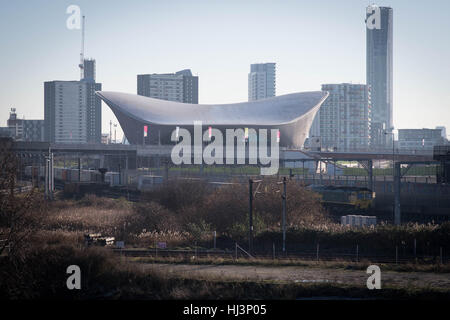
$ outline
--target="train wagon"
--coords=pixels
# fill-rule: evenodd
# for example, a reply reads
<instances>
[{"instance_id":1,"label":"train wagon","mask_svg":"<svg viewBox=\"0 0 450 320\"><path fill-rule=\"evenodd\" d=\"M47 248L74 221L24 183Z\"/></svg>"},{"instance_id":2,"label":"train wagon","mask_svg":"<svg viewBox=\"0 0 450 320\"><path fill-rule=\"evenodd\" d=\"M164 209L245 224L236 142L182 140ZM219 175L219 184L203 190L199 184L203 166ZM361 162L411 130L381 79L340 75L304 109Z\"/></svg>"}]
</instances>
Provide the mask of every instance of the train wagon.
<instances>
[{"instance_id":1,"label":"train wagon","mask_svg":"<svg viewBox=\"0 0 450 320\"><path fill-rule=\"evenodd\" d=\"M325 205L330 207L342 206L355 209L362 210L367 210L372 209L375 197L375 192L369 189L364 187L346 186L335 186L315 185L311 185L307 187L313 191L320 194L321 198L321 202Z\"/></svg>"},{"instance_id":2,"label":"train wagon","mask_svg":"<svg viewBox=\"0 0 450 320\"><path fill-rule=\"evenodd\" d=\"M138 190L143 191L147 191L155 188L159 186L163 183L163 178L162 176L148 175L140 175L138 179Z\"/></svg>"},{"instance_id":3,"label":"train wagon","mask_svg":"<svg viewBox=\"0 0 450 320\"><path fill-rule=\"evenodd\" d=\"M79 182L80 176L82 182L101 182L101 174L98 170L90 169L81 169L81 175L78 169L54 167L54 177L55 181L66 183L75 182ZM24 177L31 179L45 179L45 166L27 166L24 170Z\"/></svg>"}]
</instances>

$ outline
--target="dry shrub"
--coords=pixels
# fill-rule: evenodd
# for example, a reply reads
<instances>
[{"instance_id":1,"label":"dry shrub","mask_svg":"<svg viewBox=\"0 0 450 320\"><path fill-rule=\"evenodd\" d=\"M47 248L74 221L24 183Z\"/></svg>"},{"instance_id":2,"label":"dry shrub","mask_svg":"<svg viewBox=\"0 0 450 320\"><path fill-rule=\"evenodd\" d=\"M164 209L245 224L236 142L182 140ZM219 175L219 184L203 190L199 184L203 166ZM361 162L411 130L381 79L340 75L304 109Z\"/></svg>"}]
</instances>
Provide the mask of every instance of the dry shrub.
<instances>
[{"instance_id":1,"label":"dry shrub","mask_svg":"<svg viewBox=\"0 0 450 320\"><path fill-rule=\"evenodd\" d=\"M172 211L155 202L145 202L143 203L136 203L134 207L134 214L127 222L127 229L129 232L138 233L149 231L163 232L168 231L175 231L180 230L177 217Z\"/></svg>"},{"instance_id":2,"label":"dry shrub","mask_svg":"<svg viewBox=\"0 0 450 320\"><path fill-rule=\"evenodd\" d=\"M234 224L238 224L246 221L248 209L248 189L247 192L244 185L237 184L235 185L231 185L223 186L212 191L201 203L197 203L185 209L183 213L184 224L193 223L199 224L204 221L217 231L222 232L228 232Z\"/></svg>"},{"instance_id":3,"label":"dry shrub","mask_svg":"<svg viewBox=\"0 0 450 320\"><path fill-rule=\"evenodd\" d=\"M159 232L155 231L146 231L136 236L135 242L143 246L148 247L152 247L158 242L166 242L168 247L174 247L185 244L192 241L191 236L188 232L172 231Z\"/></svg>"},{"instance_id":4,"label":"dry shrub","mask_svg":"<svg viewBox=\"0 0 450 320\"><path fill-rule=\"evenodd\" d=\"M84 240L83 233L78 231L53 230L40 230L32 236L30 240L37 246L43 247L57 245L68 245L66 246L76 245L80 246L84 245Z\"/></svg>"},{"instance_id":5,"label":"dry shrub","mask_svg":"<svg viewBox=\"0 0 450 320\"><path fill-rule=\"evenodd\" d=\"M107 209L126 210L131 208L131 203L122 197L116 199L104 197L99 197L94 194L87 194L77 202L80 206L94 207L98 207L102 208Z\"/></svg>"},{"instance_id":6,"label":"dry shrub","mask_svg":"<svg viewBox=\"0 0 450 320\"><path fill-rule=\"evenodd\" d=\"M189 221L197 223L204 221L217 231L227 233L245 233L248 223L249 201L249 190L248 184L236 183L232 185L226 185L216 189L205 198L203 203L199 203L184 209L183 217L184 221ZM321 224L329 222L325 211L321 205L319 197L315 194L293 181L287 181L287 222L289 226L298 226L308 224ZM278 184L275 179L265 179L259 186L255 182L254 187L255 196L253 204L254 208L253 214L255 231L257 232L266 229L280 228L282 214L282 184Z\"/></svg>"},{"instance_id":7,"label":"dry shrub","mask_svg":"<svg viewBox=\"0 0 450 320\"><path fill-rule=\"evenodd\" d=\"M16 183L19 164L16 154L11 151L12 141L9 139L0 138L0 237L0 255L8 248L9 255L19 257L23 248L28 246L28 241L30 237L40 226L42 221L42 217L47 210L47 206L40 193L34 190L27 193L23 193L19 194L15 193Z\"/></svg>"},{"instance_id":8,"label":"dry shrub","mask_svg":"<svg viewBox=\"0 0 450 320\"><path fill-rule=\"evenodd\" d=\"M83 231L81 232L98 232L106 234L115 234L119 228L124 225L124 224L132 214L132 209L111 209L99 207L74 206L64 209L53 210L50 212L46 222L47 229L54 230Z\"/></svg>"},{"instance_id":9,"label":"dry shrub","mask_svg":"<svg viewBox=\"0 0 450 320\"><path fill-rule=\"evenodd\" d=\"M298 183L294 181L287 181L286 191L287 189L286 217L288 226L296 226L304 224L320 224L328 222L327 214L320 203L320 199L318 195L308 190ZM269 180L262 183L259 189L261 193L256 195L255 206L255 213L261 215L262 218L269 227L277 227L281 225L282 211L282 201L281 197L283 190L283 185L273 180Z\"/></svg>"},{"instance_id":10,"label":"dry shrub","mask_svg":"<svg viewBox=\"0 0 450 320\"><path fill-rule=\"evenodd\" d=\"M143 202L157 202L172 211L179 211L187 207L198 204L203 202L204 198L211 192L211 189L206 182L193 180L170 180L159 188L145 193L142 197Z\"/></svg>"},{"instance_id":11,"label":"dry shrub","mask_svg":"<svg viewBox=\"0 0 450 320\"><path fill-rule=\"evenodd\" d=\"M237 183L214 188L205 182L197 181L183 181L178 183L170 182L160 188L144 195L143 200L133 204L123 199L109 199L88 195L77 201L55 202L46 221L46 229L85 233L98 232L106 236L113 236L130 244L139 245L153 245L155 241L163 241L174 244L204 240L211 235L211 230L230 235L244 236L248 231L248 184ZM282 205L281 194L282 184L277 184L276 179L265 179L259 186L255 183L254 188L256 195L254 202L254 227L256 233L266 230L280 230ZM288 227L327 224L327 219L316 195L292 181L288 181L287 214Z\"/></svg>"},{"instance_id":12,"label":"dry shrub","mask_svg":"<svg viewBox=\"0 0 450 320\"><path fill-rule=\"evenodd\" d=\"M24 299L47 298L69 299L85 297L87 298L106 293L115 289L109 284L114 282L114 277L117 273L116 262L111 253L99 248L81 249L65 245L54 246L36 247L29 249L21 262L6 258L0 261L0 297L4 299ZM78 265L82 271L81 284L83 290L67 290L66 283L67 275L66 270L69 265Z\"/></svg>"}]
</instances>

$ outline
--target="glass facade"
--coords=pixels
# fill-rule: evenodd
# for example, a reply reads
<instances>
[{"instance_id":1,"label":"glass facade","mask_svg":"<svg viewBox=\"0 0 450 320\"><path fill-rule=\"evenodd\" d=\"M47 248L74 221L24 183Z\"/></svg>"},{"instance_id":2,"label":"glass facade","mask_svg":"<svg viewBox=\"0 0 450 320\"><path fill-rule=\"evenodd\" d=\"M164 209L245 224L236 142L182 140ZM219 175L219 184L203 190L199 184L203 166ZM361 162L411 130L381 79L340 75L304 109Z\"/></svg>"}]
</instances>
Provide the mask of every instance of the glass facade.
<instances>
[{"instance_id":1,"label":"glass facade","mask_svg":"<svg viewBox=\"0 0 450 320\"><path fill-rule=\"evenodd\" d=\"M389 7L381 7L371 6L367 8L366 20L373 15L377 15L375 18L380 19L378 27L366 28L366 82L371 88L372 120L371 145L375 148L382 148L390 145L392 140L390 135L386 135L385 132L392 132L393 126L393 10Z\"/></svg>"}]
</instances>

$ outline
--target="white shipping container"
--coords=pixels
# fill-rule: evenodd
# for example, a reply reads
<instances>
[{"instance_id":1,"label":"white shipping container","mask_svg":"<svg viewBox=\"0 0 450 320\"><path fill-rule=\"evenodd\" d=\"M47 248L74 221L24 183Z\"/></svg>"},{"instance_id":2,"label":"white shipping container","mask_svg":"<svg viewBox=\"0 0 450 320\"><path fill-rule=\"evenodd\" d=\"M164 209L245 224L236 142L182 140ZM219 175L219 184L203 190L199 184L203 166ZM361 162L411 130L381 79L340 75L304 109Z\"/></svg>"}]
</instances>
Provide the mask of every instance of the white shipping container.
<instances>
[{"instance_id":1,"label":"white shipping container","mask_svg":"<svg viewBox=\"0 0 450 320\"><path fill-rule=\"evenodd\" d=\"M345 216L341 216L341 224L344 225L354 226L358 227L375 225L377 224L377 220L376 216L371 216L351 215L347 215Z\"/></svg>"}]
</instances>

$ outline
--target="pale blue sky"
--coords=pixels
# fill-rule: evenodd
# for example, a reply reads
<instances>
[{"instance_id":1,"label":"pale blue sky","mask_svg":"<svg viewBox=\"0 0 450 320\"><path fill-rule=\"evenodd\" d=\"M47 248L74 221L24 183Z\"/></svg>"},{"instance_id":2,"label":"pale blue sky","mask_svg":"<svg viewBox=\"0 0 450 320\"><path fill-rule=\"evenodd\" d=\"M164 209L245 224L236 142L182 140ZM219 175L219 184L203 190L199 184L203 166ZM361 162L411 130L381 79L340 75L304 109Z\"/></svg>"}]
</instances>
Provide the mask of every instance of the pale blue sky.
<instances>
[{"instance_id":1,"label":"pale blue sky","mask_svg":"<svg viewBox=\"0 0 450 320\"><path fill-rule=\"evenodd\" d=\"M66 29L66 8L72 4L79 5L86 18L86 56L97 59L97 81L102 83L104 90L136 93L136 75L144 73L167 73L189 68L199 76L199 103L241 102L247 100L247 75L252 62L277 62L277 95L300 91L319 90L322 83L365 83L365 7L372 2L359 0L325 1L204 0L110 1L0 0L0 37L1 41L0 62L0 126L5 126L10 107L16 107L19 115L30 119L44 117L43 82L51 80L79 80L80 31ZM377 5L391 6L394 10L394 123L396 128L418 128L444 125L450 130L450 3L446 0L417 1L405 0L375 1ZM109 132L109 119L117 122L108 107L103 105L103 132Z\"/></svg>"}]
</instances>

